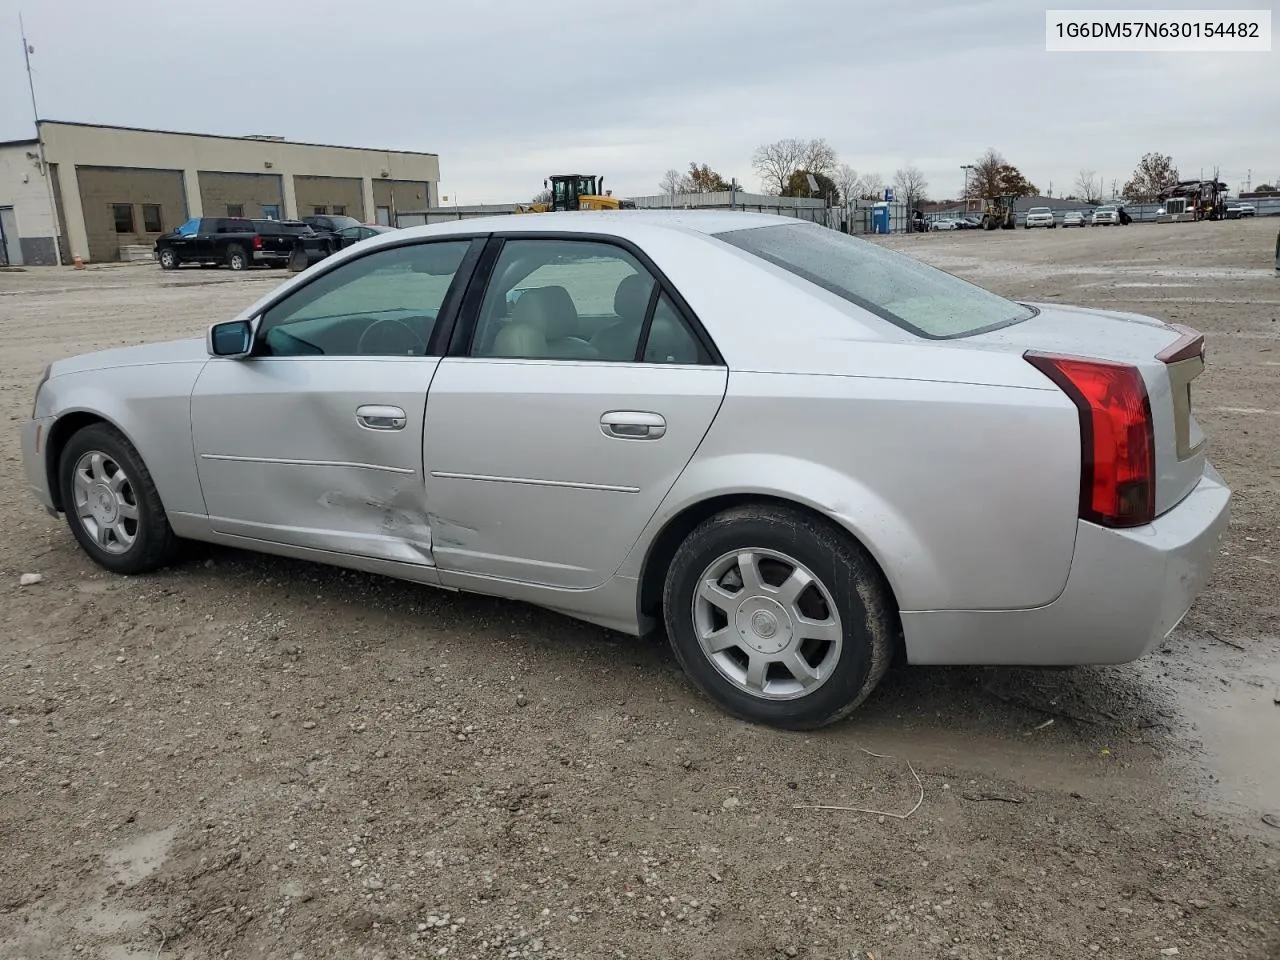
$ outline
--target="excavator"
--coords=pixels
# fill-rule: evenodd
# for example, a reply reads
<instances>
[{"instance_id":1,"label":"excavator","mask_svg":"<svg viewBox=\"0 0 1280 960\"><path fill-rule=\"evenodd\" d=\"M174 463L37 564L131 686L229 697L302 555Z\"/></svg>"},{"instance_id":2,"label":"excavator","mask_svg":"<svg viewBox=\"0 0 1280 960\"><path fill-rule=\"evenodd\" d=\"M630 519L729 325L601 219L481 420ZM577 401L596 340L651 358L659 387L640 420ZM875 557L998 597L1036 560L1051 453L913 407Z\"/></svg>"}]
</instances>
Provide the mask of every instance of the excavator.
<instances>
[{"instance_id":1,"label":"excavator","mask_svg":"<svg viewBox=\"0 0 1280 960\"><path fill-rule=\"evenodd\" d=\"M541 213L557 211L635 209L634 201L614 197L611 191L603 191L603 176L578 174L553 175L544 181L544 189L550 189L551 201L517 204L515 213Z\"/></svg>"}]
</instances>

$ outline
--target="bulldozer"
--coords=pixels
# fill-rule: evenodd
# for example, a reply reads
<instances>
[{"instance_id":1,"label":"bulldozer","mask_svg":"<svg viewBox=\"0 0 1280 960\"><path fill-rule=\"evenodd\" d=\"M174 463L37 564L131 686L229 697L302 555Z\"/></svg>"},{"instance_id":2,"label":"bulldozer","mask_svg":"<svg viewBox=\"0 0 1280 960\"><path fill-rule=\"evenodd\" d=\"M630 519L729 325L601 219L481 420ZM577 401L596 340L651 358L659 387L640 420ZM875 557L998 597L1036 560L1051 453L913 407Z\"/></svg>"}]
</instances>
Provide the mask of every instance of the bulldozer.
<instances>
[{"instance_id":1,"label":"bulldozer","mask_svg":"<svg viewBox=\"0 0 1280 960\"><path fill-rule=\"evenodd\" d=\"M578 174L560 174L544 179L544 189L550 189L551 201L517 204L515 213L541 213L557 211L635 209L635 202L614 197L611 191L603 191L603 176Z\"/></svg>"},{"instance_id":2,"label":"bulldozer","mask_svg":"<svg viewBox=\"0 0 1280 960\"><path fill-rule=\"evenodd\" d=\"M1016 225L1015 210L1015 204L1017 197L1013 195L1004 195L994 198L984 199L981 217L982 228L986 230L1003 229L1014 229Z\"/></svg>"}]
</instances>

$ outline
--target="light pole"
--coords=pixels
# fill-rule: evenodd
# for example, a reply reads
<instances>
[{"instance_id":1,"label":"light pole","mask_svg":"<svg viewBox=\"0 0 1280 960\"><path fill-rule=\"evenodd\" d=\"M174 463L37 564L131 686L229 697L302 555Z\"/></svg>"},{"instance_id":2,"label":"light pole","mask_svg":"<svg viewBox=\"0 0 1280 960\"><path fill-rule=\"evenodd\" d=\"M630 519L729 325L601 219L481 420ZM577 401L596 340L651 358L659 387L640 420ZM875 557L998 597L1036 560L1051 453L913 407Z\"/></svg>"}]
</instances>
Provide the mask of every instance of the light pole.
<instances>
[{"instance_id":1,"label":"light pole","mask_svg":"<svg viewBox=\"0 0 1280 960\"><path fill-rule=\"evenodd\" d=\"M36 129L38 154L41 173L44 179L49 202L54 243L55 261L58 266L63 266L63 259L61 255L61 232L49 166L45 154L43 141L30 64L30 54L35 50L28 42L25 35L25 27L20 13L19 15L21 41L24 48L24 61L27 73L34 122Z\"/></svg>"},{"instance_id":2,"label":"light pole","mask_svg":"<svg viewBox=\"0 0 1280 960\"><path fill-rule=\"evenodd\" d=\"M965 201L966 214L968 211L969 191L969 171L976 169L976 165L972 164L965 164L960 167L964 172L964 182L963 197Z\"/></svg>"}]
</instances>

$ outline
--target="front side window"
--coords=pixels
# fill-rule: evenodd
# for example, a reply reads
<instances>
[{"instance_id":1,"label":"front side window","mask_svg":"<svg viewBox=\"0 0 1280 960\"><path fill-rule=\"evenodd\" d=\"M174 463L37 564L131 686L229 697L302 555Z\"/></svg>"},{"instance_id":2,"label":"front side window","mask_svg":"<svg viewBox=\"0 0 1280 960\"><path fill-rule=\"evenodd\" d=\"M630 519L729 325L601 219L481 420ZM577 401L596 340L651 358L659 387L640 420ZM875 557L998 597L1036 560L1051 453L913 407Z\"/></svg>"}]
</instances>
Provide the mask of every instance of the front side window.
<instances>
[{"instance_id":1,"label":"front side window","mask_svg":"<svg viewBox=\"0 0 1280 960\"><path fill-rule=\"evenodd\" d=\"M793 274L915 335L933 339L965 337L1023 321L1037 315L1034 309L1006 299L914 259L838 231L811 224L789 224L727 231L713 235L718 239Z\"/></svg>"},{"instance_id":2,"label":"front side window","mask_svg":"<svg viewBox=\"0 0 1280 960\"><path fill-rule=\"evenodd\" d=\"M112 204L112 209L115 232L122 234L134 234L134 217L132 204L124 203Z\"/></svg>"},{"instance_id":3,"label":"front side window","mask_svg":"<svg viewBox=\"0 0 1280 960\"><path fill-rule=\"evenodd\" d=\"M196 235L201 222L200 218L191 218L178 227L175 231L178 236L185 237L192 237Z\"/></svg>"},{"instance_id":4,"label":"front side window","mask_svg":"<svg viewBox=\"0 0 1280 960\"><path fill-rule=\"evenodd\" d=\"M424 356L435 324L471 241L461 240L418 244L384 249L345 263L304 286L267 310L262 320L256 354L272 356Z\"/></svg>"},{"instance_id":5,"label":"front side window","mask_svg":"<svg viewBox=\"0 0 1280 960\"><path fill-rule=\"evenodd\" d=\"M556 360L636 362L650 309L654 309L655 278L635 257L621 247L591 240L506 240L486 291L471 346L470 356ZM704 363L709 361L696 338L664 294L658 298L643 360L661 363Z\"/></svg>"}]
</instances>

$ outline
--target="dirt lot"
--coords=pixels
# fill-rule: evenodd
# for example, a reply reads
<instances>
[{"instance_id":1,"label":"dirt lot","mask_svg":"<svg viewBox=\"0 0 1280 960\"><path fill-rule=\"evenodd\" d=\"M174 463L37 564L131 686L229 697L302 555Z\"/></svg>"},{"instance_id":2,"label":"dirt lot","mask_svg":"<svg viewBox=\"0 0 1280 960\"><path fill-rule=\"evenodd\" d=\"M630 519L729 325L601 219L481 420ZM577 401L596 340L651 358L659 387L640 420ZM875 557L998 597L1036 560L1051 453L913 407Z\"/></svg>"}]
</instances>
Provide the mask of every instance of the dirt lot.
<instances>
[{"instance_id":1,"label":"dirt lot","mask_svg":"<svg viewBox=\"0 0 1280 960\"><path fill-rule=\"evenodd\" d=\"M101 573L24 492L16 431L47 361L82 350L199 333L280 282L281 274L163 273L148 265L0 273L0 403L11 424L0 443L0 955L7 958L695 957L756 958L1280 958L1280 830L1261 818L1280 811L1280 447L1280 284L1272 265L1277 220L1061 231L903 236L885 242L1010 295L1142 311L1207 331L1210 361L1194 401L1217 463L1237 494L1215 581L1166 645L1138 665L1064 671L898 669L852 721L814 736L742 725L709 707L680 675L668 651L529 608L265 557L198 547L177 569L127 580ZM799 809L804 803L876 808L886 815ZM42 584L19 587L26 572L43 574Z\"/></svg>"}]
</instances>

